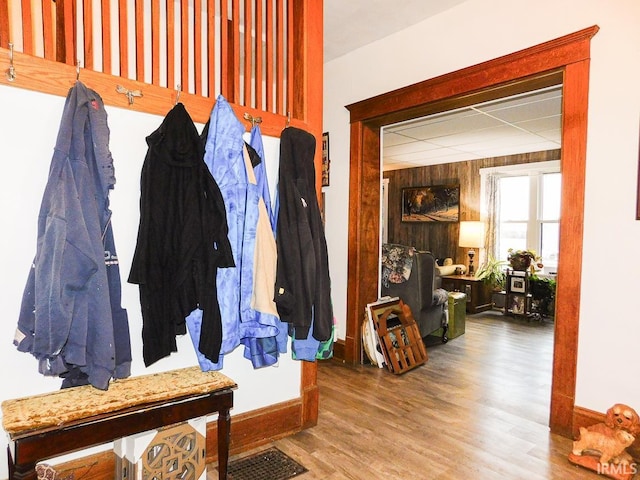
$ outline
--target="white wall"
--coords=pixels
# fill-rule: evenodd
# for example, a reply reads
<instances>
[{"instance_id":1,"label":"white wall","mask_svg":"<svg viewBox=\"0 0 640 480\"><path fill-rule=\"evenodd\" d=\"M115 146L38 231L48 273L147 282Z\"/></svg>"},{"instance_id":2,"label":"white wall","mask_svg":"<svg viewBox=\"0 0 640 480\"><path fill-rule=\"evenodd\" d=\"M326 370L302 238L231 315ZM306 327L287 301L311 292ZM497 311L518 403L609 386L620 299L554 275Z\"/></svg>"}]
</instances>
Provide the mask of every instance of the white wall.
<instances>
[{"instance_id":1,"label":"white wall","mask_svg":"<svg viewBox=\"0 0 640 480\"><path fill-rule=\"evenodd\" d=\"M576 405L603 412L615 402L627 403L640 411L640 363L635 358L640 330L635 296L639 283L640 257L634 253L640 242L640 222L635 220L638 156L640 98L640 2L633 0L469 0L446 12L324 65L324 130L330 132L331 162L331 185L326 188L326 226L339 338L344 340L346 332L347 239L348 231L349 117L346 105L398 88L467 67L557 38L597 24L601 29L592 40L588 128L583 270L581 300ZM338 298L338 292L345 292L345 298Z\"/></svg>"},{"instance_id":2,"label":"white wall","mask_svg":"<svg viewBox=\"0 0 640 480\"><path fill-rule=\"evenodd\" d=\"M12 344L23 290L36 247L36 222L64 104L64 98L0 85L0 158L4 162L3 184L0 190L0 251L4 254L0 271L0 309L3 319L0 323L0 366L0 401L8 399L56 390L60 387L60 379L44 377L37 373L37 362L30 354L18 352ZM133 352L132 375L139 375L198 365L188 334L178 339L178 352L145 369L142 358L141 319L138 286L126 283L135 246L139 218L140 172L147 148L144 139L160 125L163 117L106 106L111 134L110 148L114 159L116 186L110 195L115 239L123 281L123 306L128 310ZM282 356L278 366L255 370L242 355L242 348L226 356L222 372L237 382L239 387L235 394L232 415L300 397L300 363L291 359L290 352ZM279 139L264 137L267 163L277 168ZM8 478L7 463L0 461L0 478ZM4 434L0 442L0 452L7 450ZM197 125L200 132L203 125Z\"/></svg>"}]
</instances>

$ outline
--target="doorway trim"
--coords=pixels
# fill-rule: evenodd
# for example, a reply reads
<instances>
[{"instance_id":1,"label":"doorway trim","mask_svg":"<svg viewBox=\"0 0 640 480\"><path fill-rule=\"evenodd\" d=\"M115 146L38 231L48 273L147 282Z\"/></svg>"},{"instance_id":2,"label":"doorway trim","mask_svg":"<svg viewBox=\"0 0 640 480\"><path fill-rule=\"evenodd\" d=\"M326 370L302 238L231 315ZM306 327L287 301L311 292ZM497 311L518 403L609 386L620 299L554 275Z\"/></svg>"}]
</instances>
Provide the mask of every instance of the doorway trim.
<instances>
[{"instance_id":1,"label":"doorway trim","mask_svg":"<svg viewBox=\"0 0 640 480\"><path fill-rule=\"evenodd\" d=\"M366 304L377 299L380 219L380 190L371 186L380 184L380 130L382 126L553 85L563 84L562 117L562 198L560 232L560 262L558 271L553 370L549 424L552 432L571 437L574 414L583 236L584 197L590 52L590 41L600 28L593 26L574 33L495 59L346 106L350 113L350 152L348 269L346 337L344 343L344 361L354 364L359 362L361 349L361 324Z\"/></svg>"}]
</instances>

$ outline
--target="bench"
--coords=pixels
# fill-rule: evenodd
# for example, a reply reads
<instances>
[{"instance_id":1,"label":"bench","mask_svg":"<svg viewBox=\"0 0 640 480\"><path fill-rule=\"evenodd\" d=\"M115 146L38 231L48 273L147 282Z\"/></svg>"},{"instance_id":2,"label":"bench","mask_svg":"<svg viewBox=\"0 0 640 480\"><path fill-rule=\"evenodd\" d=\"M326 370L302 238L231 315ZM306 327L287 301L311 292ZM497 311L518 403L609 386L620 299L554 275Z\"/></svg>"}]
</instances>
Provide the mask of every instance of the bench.
<instances>
[{"instance_id":1,"label":"bench","mask_svg":"<svg viewBox=\"0 0 640 480\"><path fill-rule=\"evenodd\" d=\"M113 381L106 392L89 385L65 389L45 394L2 401L3 427L9 437L8 456L9 480L36 479L35 465L40 461L112 441L138 433L155 429L209 414L218 413L217 427L219 480L226 479L229 448L230 422L230 409L233 405L233 391L238 385L220 372L202 372L198 366Z\"/></svg>"}]
</instances>

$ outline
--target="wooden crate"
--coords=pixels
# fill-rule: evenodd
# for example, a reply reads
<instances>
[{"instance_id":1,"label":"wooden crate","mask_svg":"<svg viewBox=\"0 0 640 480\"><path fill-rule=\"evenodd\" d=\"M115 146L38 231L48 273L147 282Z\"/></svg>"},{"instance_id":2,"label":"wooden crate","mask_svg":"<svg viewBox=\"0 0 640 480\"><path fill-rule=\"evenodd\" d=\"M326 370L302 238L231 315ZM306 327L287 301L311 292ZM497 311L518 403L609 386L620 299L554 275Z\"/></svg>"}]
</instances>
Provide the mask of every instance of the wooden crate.
<instances>
[{"instance_id":1,"label":"wooden crate","mask_svg":"<svg viewBox=\"0 0 640 480\"><path fill-rule=\"evenodd\" d=\"M429 359L418 328L409 306L396 298L386 302L382 302L370 307L370 311L387 367L393 374L400 374L424 364Z\"/></svg>"}]
</instances>

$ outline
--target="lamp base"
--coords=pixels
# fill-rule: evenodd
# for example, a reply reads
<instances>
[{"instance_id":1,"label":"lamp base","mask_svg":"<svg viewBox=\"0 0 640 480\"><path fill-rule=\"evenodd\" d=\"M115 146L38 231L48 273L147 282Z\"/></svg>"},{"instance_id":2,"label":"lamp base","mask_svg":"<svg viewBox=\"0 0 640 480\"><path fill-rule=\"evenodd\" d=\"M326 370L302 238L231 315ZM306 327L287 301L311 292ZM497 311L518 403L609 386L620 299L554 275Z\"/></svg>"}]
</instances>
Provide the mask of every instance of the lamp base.
<instances>
[{"instance_id":1,"label":"lamp base","mask_svg":"<svg viewBox=\"0 0 640 480\"><path fill-rule=\"evenodd\" d=\"M469 259L469 266L467 275L469 276L473 276L474 274L474 269L473 260L475 255L475 251L474 249L470 249L467 253L468 253Z\"/></svg>"}]
</instances>

